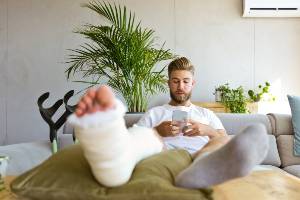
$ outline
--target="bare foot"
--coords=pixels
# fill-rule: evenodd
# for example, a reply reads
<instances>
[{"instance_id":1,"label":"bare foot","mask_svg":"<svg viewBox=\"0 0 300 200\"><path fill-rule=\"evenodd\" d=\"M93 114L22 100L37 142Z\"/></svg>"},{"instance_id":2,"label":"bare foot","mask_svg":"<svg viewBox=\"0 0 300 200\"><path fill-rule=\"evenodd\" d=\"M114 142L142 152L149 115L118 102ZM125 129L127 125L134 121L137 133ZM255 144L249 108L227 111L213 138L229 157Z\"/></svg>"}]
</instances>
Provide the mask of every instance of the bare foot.
<instances>
[{"instance_id":1,"label":"bare foot","mask_svg":"<svg viewBox=\"0 0 300 200\"><path fill-rule=\"evenodd\" d=\"M81 117L85 115L85 114L89 114L94 113L98 111L105 111L114 107L115 103L115 96L111 89L111 88L106 85L102 85L97 89L90 89L86 92L78 103L77 107L75 111L76 116Z\"/></svg>"}]
</instances>

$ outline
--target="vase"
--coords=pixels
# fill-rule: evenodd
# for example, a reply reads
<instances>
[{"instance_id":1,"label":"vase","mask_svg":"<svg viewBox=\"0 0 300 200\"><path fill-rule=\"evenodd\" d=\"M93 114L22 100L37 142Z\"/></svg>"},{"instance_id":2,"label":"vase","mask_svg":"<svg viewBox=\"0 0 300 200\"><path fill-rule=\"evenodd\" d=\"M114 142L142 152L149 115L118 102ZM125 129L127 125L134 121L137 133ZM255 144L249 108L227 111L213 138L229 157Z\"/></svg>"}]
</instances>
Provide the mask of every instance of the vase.
<instances>
[{"instance_id":1,"label":"vase","mask_svg":"<svg viewBox=\"0 0 300 200\"><path fill-rule=\"evenodd\" d=\"M9 157L7 156L0 156L0 173L1 177L5 177L6 173L6 171L8 164Z\"/></svg>"},{"instance_id":2,"label":"vase","mask_svg":"<svg viewBox=\"0 0 300 200\"><path fill-rule=\"evenodd\" d=\"M217 102L221 102L221 96L222 92L220 91L215 91L214 95L215 93L215 101Z\"/></svg>"}]
</instances>

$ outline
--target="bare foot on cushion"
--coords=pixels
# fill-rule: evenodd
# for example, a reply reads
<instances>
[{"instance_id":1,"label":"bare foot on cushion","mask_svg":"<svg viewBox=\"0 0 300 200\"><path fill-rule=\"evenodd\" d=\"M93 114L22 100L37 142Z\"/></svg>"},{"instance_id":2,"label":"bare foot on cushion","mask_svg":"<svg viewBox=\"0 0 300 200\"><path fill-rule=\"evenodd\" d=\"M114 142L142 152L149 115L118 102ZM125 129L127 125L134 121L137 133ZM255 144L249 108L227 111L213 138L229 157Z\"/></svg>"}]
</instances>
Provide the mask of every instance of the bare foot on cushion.
<instances>
[{"instance_id":1,"label":"bare foot on cushion","mask_svg":"<svg viewBox=\"0 0 300 200\"><path fill-rule=\"evenodd\" d=\"M102 85L97 89L90 89L86 92L78 103L78 104L75 111L76 116L81 117L85 115L85 114L89 114L94 113L98 111L105 111L114 107L115 103L115 96L110 87L106 85Z\"/></svg>"}]
</instances>

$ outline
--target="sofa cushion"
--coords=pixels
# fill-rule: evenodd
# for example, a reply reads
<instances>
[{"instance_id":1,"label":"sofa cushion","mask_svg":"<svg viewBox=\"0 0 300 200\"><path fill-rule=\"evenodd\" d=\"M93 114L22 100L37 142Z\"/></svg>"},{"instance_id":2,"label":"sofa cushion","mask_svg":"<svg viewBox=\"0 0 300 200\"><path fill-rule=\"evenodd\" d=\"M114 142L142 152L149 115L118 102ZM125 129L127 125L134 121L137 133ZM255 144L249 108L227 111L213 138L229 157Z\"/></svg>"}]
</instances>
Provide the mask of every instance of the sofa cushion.
<instances>
[{"instance_id":1,"label":"sofa cushion","mask_svg":"<svg viewBox=\"0 0 300 200\"><path fill-rule=\"evenodd\" d=\"M280 114L271 113L267 114L269 118L272 125L272 131L275 136L284 135L291 135L293 134L293 130L291 118L291 115L287 114Z\"/></svg>"},{"instance_id":2,"label":"sofa cushion","mask_svg":"<svg viewBox=\"0 0 300 200\"><path fill-rule=\"evenodd\" d=\"M269 143L269 148L268 153L266 157L262 163L262 164L267 165L272 165L277 167L281 166L281 161L279 155L279 153L277 147L276 139L274 135L268 135Z\"/></svg>"},{"instance_id":3,"label":"sofa cushion","mask_svg":"<svg viewBox=\"0 0 300 200\"><path fill-rule=\"evenodd\" d=\"M11 184L12 191L22 197L33 199L45 199L46 196L48 200L55 199L87 199L91 200L96 199L103 199L107 200L112 199L156 199L160 200L177 199L192 199L205 200L210 197L211 190L193 190L175 187L173 184L175 176L190 164L192 160L187 151L181 150L172 150L163 152L150 157L141 161L136 167L129 182L119 187L109 188L100 185L94 178L87 162L79 145L73 145L55 154L39 166L20 176Z\"/></svg>"},{"instance_id":4,"label":"sofa cushion","mask_svg":"<svg viewBox=\"0 0 300 200\"><path fill-rule=\"evenodd\" d=\"M262 164L255 166L252 170L252 172L257 171L271 170L275 171L284 172L286 172L280 168L276 167L272 165L267 165Z\"/></svg>"},{"instance_id":5,"label":"sofa cushion","mask_svg":"<svg viewBox=\"0 0 300 200\"><path fill-rule=\"evenodd\" d=\"M268 135L269 143L269 147L268 152L266 156L266 157L261 164L262 165L272 165L276 168L281 166L281 162L278 150L277 148L276 139L274 135ZM234 136L235 135L230 135L228 136L232 139Z\"/></svg>"},{"instance_id":6,"label":"sofa cushion","mask_svg":"<svg viewBox=\"0 0 300 200\"><path fill-rule=\"evenodd\" d=\"M262 165L267 165L265 166L273 165L275 169L276 168L281 166L281 162L279 154L277 147L276 139L274 135L268 135L269 143L269 147L268 152L266 156L266 157L261 164ZM229 136L231 139L236 136L233 135L230 135Z\"/></svg>"},{"instance_id":7,"label":"sofa cushion","mask_svg":"<svg viewBox=\"0 0 300 200\"><path fill-rule=\"evenodd\" d=\"M300 95L299 97L297 96L288 95L288 98L291 110L292 116L292 122L294 133L294 153L296 156L300 156Z\"/></svg>"},{"instance_id":8,"label":"sofa cushion","mask_svg":"<svg viewBox=\"0 0 300 200\"><path fill-rule=\"evenodd\" d=\"M9 157L9 160L7 169L6 174L9 175L18 175L34 167L39 164L45 160L52 154L50 142L46 141L41 141L39 142L25 143L8 145L4 146L0 146L0 153L1 155L5 155Z\"/></svg>"},{"instance_id":9,"label":"sofa cushion","mask_svg":"<svg viewBox=\"0 0 300 200\"><path fill-rule=\"evenodd\" d=\"M285 171L296 176L300 178L300 165L293 165L283 168Z\"/></svg>"},{"instance_id":10,"label":"sofa cushion","mask_svg":"<svg viewBox=\"0 0 300 200\"><path fill-rule=\"evenodd\" d=\"M263 124L266 128L268 134L271 134L272 132L272 128L269 120L267 116L262 114L244 114L224 113L216 113L219 118L221 121L228 134L232 134L236 135L237 134L242 130L251 124L258 123L259 123Z\"/></svg>"},{"instance_id":11,"label":"sofa cushion","mask_svg":"<svg viewBox=\"0 0 300 200\"><path fill-rule=\"evenodd\" d=\"M300 163L300 157L294 156L293 152L293 148L294 136L292 135L281 135L277 137L277 142L279 154L281 159L282 167L286 167L292 165L299 165Z\"/></svg>"}]
</instances>

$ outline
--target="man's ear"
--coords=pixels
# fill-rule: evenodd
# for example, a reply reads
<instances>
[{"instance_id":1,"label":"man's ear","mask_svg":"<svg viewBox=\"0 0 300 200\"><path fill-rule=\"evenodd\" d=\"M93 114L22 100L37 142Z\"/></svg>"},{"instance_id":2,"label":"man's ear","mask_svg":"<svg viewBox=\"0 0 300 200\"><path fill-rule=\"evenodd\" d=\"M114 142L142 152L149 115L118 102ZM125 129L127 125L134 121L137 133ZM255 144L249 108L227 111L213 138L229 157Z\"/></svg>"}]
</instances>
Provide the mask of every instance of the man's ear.
<instances>
[{"instance_id":1,"label":"man's ear","mask_svg":"<svg viewBox=\"0 0 300 200\"><path fill-rule=\"evenodd\" d=\"M196 83L196 82L193 78L192 84L193 88L194 86Z\"/></svg>"},{"instance_id":2,"label":"man's ear","mask_svg":"<svg viewBox=\"0 0 300 200\"><path fill-rule=\"evenodd\" d=\"M170 88L170 79L169 80L168 78L167 83Z\"/></svg>"}]
</instances>

